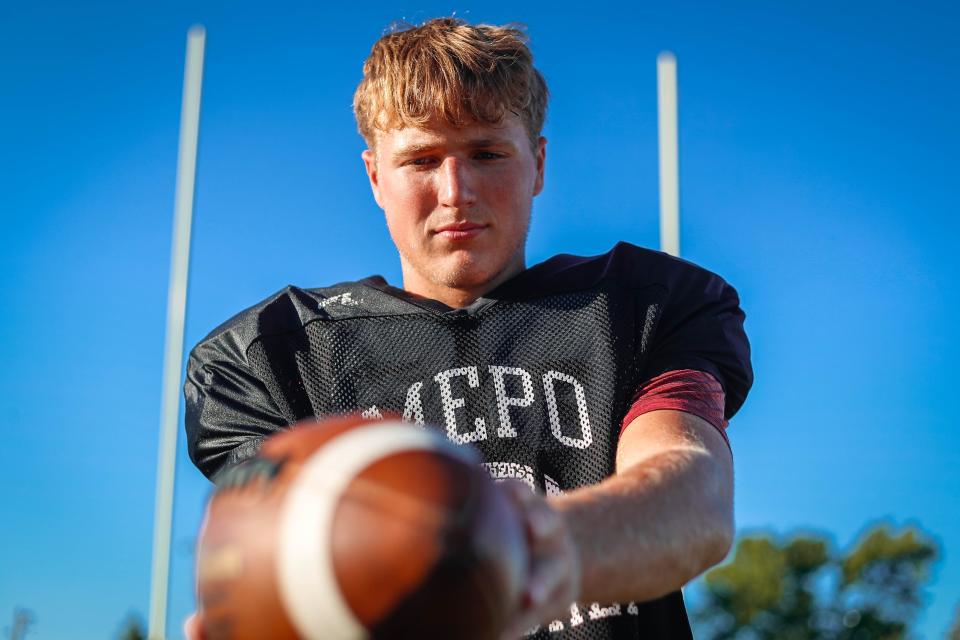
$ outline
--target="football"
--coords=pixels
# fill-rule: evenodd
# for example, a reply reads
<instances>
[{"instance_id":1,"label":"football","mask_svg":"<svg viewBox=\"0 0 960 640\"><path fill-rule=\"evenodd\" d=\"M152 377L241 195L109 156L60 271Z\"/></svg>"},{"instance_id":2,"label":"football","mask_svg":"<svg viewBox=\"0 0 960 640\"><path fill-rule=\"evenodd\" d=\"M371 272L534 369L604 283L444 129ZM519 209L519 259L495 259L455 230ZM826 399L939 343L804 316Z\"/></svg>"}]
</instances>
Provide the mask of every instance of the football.
<instances>
[{"instance_id":1,"label":"football","mask_svg":"<svg viewBox=\"0 0 960 640\"><path fill-rule=\"evenodd\" d=\"M471 450L451 443L437 433L395 420L373 421L351 417L302 423L265 441L256 457L229 468L216 478L217 487L209 501L197 549L197 588L204 637L210 640L231 639L449 638L476 639L498 638L519 603L528 565L525 535L518 510L487 474Z\"/></svg>"}]
</instances>

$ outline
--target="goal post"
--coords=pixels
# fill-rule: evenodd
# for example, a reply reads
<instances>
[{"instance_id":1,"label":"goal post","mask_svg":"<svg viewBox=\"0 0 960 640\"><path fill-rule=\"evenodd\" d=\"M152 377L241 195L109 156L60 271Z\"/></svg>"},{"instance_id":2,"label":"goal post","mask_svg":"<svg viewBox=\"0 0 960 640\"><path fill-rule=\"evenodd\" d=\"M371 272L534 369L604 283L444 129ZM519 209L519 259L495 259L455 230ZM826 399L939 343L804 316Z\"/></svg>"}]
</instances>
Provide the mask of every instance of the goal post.
<instances>
[{"instance_id":1,"label":"goal post","mask_svg":"<svg viewBox=\"0 0 960 640\"><path fill-rule=\"evenodd\" d=\"M194 200L205 38L205 28L196 24L188 31L182 102L175 198L173 232L163 372L160 435L159 442L148 636L149 640L165 640L168 599L170 554L179 409L192 216Z\"/></svg>"},{"instance_id":2,"label":"goal post","mask_svg":"<svg viewBox=\"0 0 960 640\"><path fill-rule=\"evenodd\" d=\"M677 75L677 64L675 56L669 52L661 52L657 58L659 166L660 208L660 242L661 250L674 256L680 256L679 224L678 132Z\"/></svg>"}]
</instances>

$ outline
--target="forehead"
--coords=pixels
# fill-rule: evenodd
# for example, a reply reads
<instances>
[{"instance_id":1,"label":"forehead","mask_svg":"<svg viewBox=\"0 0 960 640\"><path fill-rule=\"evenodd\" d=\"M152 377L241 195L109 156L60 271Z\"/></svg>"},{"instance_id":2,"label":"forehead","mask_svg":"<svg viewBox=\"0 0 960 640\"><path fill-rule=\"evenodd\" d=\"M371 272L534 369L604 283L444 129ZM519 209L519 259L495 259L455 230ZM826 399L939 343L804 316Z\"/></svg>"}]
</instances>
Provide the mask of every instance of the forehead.
<instances>
[{"instance_id":1,"label":"forehead","mask_svg":"<svg viewBox=\"0 0 960 640\"><path fill-rule=\"evenodd\" d=\"M520 120L514 114L507 114L501 123L495 124L475 122L462 127L454 127L446 123L434 120L423 126L407 126L395 128L385 131L377 131L377 147L381 152L392 153L428 147L451 146L474 146L479 143L500 144L516 144L526 138L526 133Z\"/></svg>"}]
</instances>

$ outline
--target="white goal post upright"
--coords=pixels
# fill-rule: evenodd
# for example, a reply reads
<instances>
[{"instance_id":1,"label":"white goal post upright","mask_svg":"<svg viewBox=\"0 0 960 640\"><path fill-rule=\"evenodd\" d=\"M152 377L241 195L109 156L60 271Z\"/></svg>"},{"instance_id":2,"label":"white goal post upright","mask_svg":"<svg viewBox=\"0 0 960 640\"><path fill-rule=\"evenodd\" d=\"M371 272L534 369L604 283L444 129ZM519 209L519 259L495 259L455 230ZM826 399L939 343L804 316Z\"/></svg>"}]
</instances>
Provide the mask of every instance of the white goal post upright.
<instances>
[{"instance_id":1,"label":"white goal post upright","mask_svg":"<svg viewBox=\"0 0 960 640\"><path fill-rule=\"evenodd\" d=\"M149 640L166 640L166 627L175 466L179 411L191 228L194 199L205 38L205 28L196 24L188 31L182 103L175 199L174 219L163 374L160 437L158 457L151 586L148 636Z\"/></svg>"},{"instance_id":2,"label":"white goal post upright","mask_svg":"<svg viewBox=\"0 0 960 640\"><path fill-rule=\"evenodd\" d=\"M661 250L674 256L680 256L679 230L679 197L678 152L677 66L675 56L669 52L661 52L657 58L659 157L660 213L660 242Z\"/></svg>"}]
</instances>

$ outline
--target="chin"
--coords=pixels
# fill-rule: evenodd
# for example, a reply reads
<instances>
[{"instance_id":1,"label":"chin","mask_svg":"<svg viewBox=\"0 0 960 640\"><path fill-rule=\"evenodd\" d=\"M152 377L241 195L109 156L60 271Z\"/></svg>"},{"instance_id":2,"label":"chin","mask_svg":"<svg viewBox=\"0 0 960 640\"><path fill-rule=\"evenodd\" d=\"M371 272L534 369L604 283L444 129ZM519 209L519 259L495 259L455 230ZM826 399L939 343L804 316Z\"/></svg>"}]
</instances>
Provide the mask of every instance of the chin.
<instances>
[{"instance_id":1,"label":"chin","mask_svg":"<svg viewBox=\"0 0 960 640\"><path fill-rule=\"evenodd\" d=\"M482 288L500 275L507 266L506 263L498 264L476 259L472 257L456 257L455 259L441 266L434 274L437 281L445 286L461 289L471 289Z\"/></svg>"}]
</instances>

